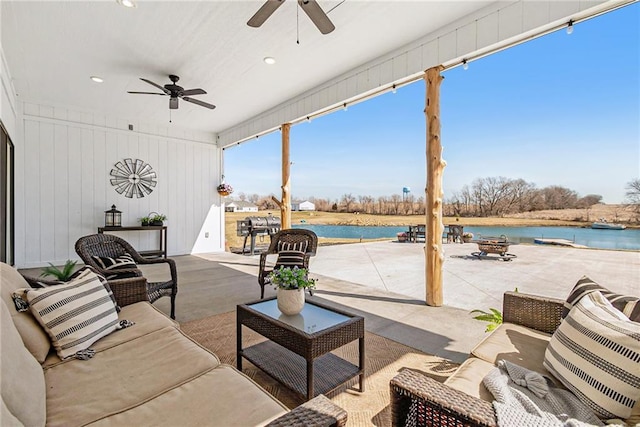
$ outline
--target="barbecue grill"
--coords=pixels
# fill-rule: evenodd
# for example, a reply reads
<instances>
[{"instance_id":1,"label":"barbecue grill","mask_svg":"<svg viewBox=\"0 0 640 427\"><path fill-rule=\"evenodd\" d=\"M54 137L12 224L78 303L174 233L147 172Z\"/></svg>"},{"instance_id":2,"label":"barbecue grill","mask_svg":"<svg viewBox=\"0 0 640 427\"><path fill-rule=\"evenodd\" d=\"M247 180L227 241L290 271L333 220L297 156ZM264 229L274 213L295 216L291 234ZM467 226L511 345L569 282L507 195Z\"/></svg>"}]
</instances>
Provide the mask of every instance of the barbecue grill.
<instances>
[{"instance_id":1,"label":"barbecue grill","mask_svg":"<svg viewBox=\"0 0 640 427\"><path fill-rule=\"evenodd\" d=\"M254 255L256 236L272 235L281 230L281 223L280 218L270 215L265 217L247 217L243 220L237 220L237 236L244 236L243 251L242 253L245 253L248 239L250 236L250 249L249 254Z\"/></svg>"}]
</instances>

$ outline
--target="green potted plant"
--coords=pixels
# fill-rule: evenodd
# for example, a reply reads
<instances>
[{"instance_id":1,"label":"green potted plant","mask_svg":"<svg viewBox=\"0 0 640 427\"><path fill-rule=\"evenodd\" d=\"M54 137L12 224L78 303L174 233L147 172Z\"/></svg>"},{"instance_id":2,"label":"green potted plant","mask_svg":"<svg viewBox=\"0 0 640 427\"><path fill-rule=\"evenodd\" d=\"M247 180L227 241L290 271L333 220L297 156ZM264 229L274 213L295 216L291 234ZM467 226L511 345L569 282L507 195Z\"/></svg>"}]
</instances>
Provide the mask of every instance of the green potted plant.
<instances>
[{"instance_id":1,"label":"green potted plant","mask_svg":"<svg viewBox=\"0 0 640 427\"><path fill-rule=\"evenodd\" d=\"M141 224L143 226L149 226L151 222L151 218L147 216L140 218Z\"/></svg>"},{"instance_id":2,"label":"green potted plant","mask_svg":"<svg viewBox=\"0 0 640 427\"><path fill-rule=\"evenodd\" d=\"M273 270L268 276L269 280L277 291L277 297L278 309L284 314L289 316L298 314L304 308L305 297L304 293L305 289L314 289L316 280L308 277L308 269L295 266L293 268L285 267Z\"/></svg>"},{"instance_id":3,"label":"green potted plant","mask_svg":"<svg viewBox=\"0 0 640 427\"><path fill-rule=\"evenodd\" d=\"M469 232L464 232L462 235L463 242L466 243L470 243L472 240L474 236L473 233Z\"/></svg>"},{"instance_id":4,"label":"green potted plant","mask_svg":"<svg viewBox=\"0 0 640 427\"><path fill-rule=\"evenodd\" d=\"M157 226L162 226L164 222L167 218L165 215L161 214L156 214L150 218L150 225Z\"/></svg>"},{"instance_id":5,"label":"green potted plant","mask_svg":"<svg viewBox=\"0 0 640 427\"><path fill-rule=\"evenodd\" d=\"M64 265L62 269L60 269L49 262L49 267L45 267L40 277L53 276L58 280L62 282L68 282L74 273L74 271L77 261L67 260Z\"/></svg>"},{"instance_id":6,"label":"green potted plant","mask_svg":"<svg viewBox=\"0 0 640 427\"><path fill-rule=\"evenodd\" d=\"M490 332L496 329L499 325L503 323L503 318L502 313L498 310L494 308L490 308L489 311L485 311L478 309L472 310L469 314L480 313L472 318L482 321L489 322L484 332ZM514 292L518 292L517 286L514 290Z\"/></svg>"},{"instance_id":7,"label":"green potted plant","mask_svg":"<svg viewBox=\"0 0 640 427\"><path fill-rule=\"evenodd\" d=\"M479 313L478 315L473 317L474 319L482 321L488 322L485 332L490 332L496 329L499 325L503 323L502 313L498 310L494 308L490 308L489 312L477 309L470 312L470 314Z\"/></svg>"}]
</instances>

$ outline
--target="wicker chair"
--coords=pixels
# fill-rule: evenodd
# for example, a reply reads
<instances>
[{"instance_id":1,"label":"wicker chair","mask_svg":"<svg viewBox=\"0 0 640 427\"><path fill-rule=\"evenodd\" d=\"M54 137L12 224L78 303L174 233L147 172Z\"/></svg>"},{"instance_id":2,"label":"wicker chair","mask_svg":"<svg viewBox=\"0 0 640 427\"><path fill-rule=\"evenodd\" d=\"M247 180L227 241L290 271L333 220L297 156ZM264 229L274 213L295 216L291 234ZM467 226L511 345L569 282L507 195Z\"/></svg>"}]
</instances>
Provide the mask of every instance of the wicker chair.
<instances>
[{"instance_id":1,"label":"wicker chair","mask_svg":"<svg viewBox=\"0 0 640 427\"><path fill-rule=\"evenodd\" d=\"M152 303L164 296L171 298L171 318L175 320L175 300L177 292L177 272L175 260L162 258L154 259L143 258L126 240L109 234L95 234L82 237L75 243L75 250L85 264L91 266L105 276L112 275L114 271L104 270L91 256L116 258L126 253L130 254L137 264L158 264L165 263L169 265L171 276L170 280L159 282L149 282L138 268L117 270L118 274L128 275L133 277L114 280L108 280L116 299L120 305L124 306L144 299ZM140 298L143 293L145 298Z\"/></svg>"},{"instance_id":2,"label":"wicker chair","mask_svg":"<svg viewBox=\"0 0 640 427\"><path fill-rule=\"evenodd\" d=\"M406 426L498 426L492 403L469 395L409 369L405 369L390 381L391 397L392 427ZM556 330L560 323L563 304L562 300L506 291L503 300L503 321L524 326L551 334Z\"/></svg>"},{"instance_id":3,"label":"wicker chair","mask_svg":"<svg viewBox=\"0 0 640 427\"><path fill-rule=\"evenodd\" d=\"M271 236L271 242L268 249L260 254L260 261L258 278L258 282L261 288L261 299L264 298L264 290L266 285L271 284L268 275L273 269L267 265L267 256L273 254L277 254L282 250L289 250L289 248L298 245L306 245L303 267L307 269L309 268L310 257L316 254L318 241L317 236L314 232L306 229L284 229Z\"/></svg>"}]
</instances>

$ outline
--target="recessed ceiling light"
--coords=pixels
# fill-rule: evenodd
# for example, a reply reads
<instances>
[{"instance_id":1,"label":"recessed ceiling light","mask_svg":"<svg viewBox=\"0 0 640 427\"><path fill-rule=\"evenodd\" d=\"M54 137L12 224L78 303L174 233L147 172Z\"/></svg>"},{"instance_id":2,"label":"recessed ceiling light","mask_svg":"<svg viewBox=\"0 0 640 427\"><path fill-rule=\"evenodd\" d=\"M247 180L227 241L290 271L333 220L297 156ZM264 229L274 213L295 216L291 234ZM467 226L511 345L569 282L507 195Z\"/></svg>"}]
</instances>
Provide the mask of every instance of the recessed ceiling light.
<instances>
[{"instance_id":1,"label":"recessed ceiling light","mask_svg":"<svg viewBox=\"0 0 640 427\"><path fill-rule=\"evenodd\" d=\"M263 59L266 64L271 65L275 64L276 62L275 58L271 57L266 57Z\"/></svg>"},{"instance_id":2,"label":"recessed ceiling light","mask_svg":"<svg viewBox=\"0 0 640 427\"><path fill-rule=\"evenodd\" d=\"M98 76L91 76L90 79L95 82L97 83L101 83L104 82L104 79Z\"/></svg>"},{"instance_id":3,"label":"recessed ceiling light","mask_svg":"<svg viewBox=\"0 0 640 427\"><path fill-rule=\"evenodd\" d=\"M137 6L134 0L117 0L118 3L123 6L129 8L133 8L137 7Z\"/></svg>"}]
</instances>

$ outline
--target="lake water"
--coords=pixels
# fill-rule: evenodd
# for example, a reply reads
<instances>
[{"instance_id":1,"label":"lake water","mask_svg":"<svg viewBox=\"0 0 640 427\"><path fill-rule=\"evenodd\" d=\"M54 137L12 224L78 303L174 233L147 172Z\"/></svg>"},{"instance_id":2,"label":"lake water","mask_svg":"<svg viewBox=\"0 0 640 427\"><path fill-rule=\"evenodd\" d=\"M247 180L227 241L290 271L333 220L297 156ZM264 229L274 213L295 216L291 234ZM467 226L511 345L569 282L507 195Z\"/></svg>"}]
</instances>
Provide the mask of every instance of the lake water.
<instances>
[{"instance_id":1,"label":"lake water","mask_svg":"<svg viewBox=\"0 0 640 427\"><path fill-rule=\"evenodd\" d=\"M464 231L473 233L475 238L482 236L495 236L506 235L510 241L517 243L533 243L534 238L559 238L573 241L577 244L600 249L613 249L640 250L640 229L610 230L596 230L589 228L567 227L481 227L467 226ZM373 239L378 238L395 238L397 233L409 230L407 226L348 226L297 224L293 227L310 229L320 237L335 238Z\"/></svg>"}]
</instances>

